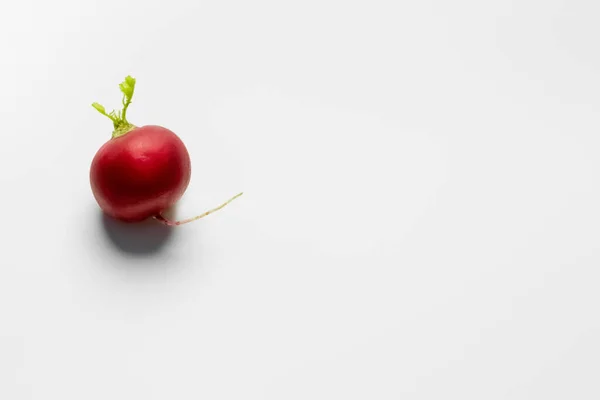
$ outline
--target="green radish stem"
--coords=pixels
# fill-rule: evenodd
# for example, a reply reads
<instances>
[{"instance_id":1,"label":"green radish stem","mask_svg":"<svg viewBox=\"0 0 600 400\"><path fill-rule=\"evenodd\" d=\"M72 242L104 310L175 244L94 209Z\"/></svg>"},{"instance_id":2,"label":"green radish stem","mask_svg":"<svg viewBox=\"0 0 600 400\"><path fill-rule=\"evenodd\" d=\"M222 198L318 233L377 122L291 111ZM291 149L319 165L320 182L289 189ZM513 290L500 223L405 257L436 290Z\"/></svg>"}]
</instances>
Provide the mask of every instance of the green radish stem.
<instances>
[{"instance_id":1,"label":"green radish stem","mask_svg":"<svg viewBox=\"0 0 600 400\"><path fill-rule=\"evenodd\" d=\"M120 90L123 94L122 105L123 103L123 109L119 111L114 110L109 113L106 112L105 107L98 103L94 102L92 105L98 112L107 117L113 122L114 128L112 135L112 139L122 136L137 127L128 122L126 116L128 107L131 103L135 88L136 79L128 75L123 82L119 86Z\"/></svg>"},{"instance_id":2,"label":"green radish stem","mask_svg":"<svg viewBox=\"0 0 600 400\"><path fill-rule=\"evenodd\" d=\"M172 221L166 218L161 214L156 215L154 218L159 221L166 225L171 226L177 226L192 222L205 217L223 208L240 196L244 193L242 192L220 205L197 216L190 218L178 221Z\"/></svg>"}]
</instances>

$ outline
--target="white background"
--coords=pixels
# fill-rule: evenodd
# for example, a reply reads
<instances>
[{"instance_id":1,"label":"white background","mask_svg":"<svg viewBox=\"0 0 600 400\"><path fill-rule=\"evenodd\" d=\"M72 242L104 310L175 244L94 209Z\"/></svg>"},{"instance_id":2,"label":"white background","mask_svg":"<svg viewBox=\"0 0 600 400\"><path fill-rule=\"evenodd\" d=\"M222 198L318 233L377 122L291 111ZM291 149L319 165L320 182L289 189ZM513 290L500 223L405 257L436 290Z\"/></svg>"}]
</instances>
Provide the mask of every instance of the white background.
<instances>
[{"instance_id":1,"label":"white background","mask_svg":"<svg viewBox=\"0 0 600 400\"><path fill-rule=\"evenodd\" d=\"M600 175L600 3L593 0L258 1L24 0L0 4L0 180L2 209L0 275L0 398L8 400L369 399L598 399L600 366ZM169 231L153 223L126 227L102 217L92 196L88 181L89 165L97 149L110 137L111 123L89 106L95 100L110 108L120 105L117 84L129 73L139 80L129 116L135 124L160 124L180 134L193 158L192 184L175 212L180 218L198 214L242 190L246 194L224 210L204 220Z\"/></svg>"}]
</instances>

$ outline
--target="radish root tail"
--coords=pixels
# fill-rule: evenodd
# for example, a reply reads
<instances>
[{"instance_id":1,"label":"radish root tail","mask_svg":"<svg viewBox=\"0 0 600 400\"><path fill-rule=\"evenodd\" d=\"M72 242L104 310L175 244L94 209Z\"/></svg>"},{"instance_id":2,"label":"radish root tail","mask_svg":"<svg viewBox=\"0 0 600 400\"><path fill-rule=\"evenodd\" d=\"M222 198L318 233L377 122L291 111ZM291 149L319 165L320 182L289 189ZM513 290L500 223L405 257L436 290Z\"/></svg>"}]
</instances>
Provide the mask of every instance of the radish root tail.
<instances>
[{"instance_id":1,"label":"radish root tail","mask_svg":"<svg viewBox=\"0 0 600 400\"><path fill-rule=\"evenodd\" d=\"M197 216L190 218L182 220L177 221L173 221L166 218L161 214L154 216L154 219L168 226L177 226L189 223L198 220L207 216L223 208L237 198L241 196L244 192L241 192L217 207L207 211Z\"/></svg>"}]
</instances>

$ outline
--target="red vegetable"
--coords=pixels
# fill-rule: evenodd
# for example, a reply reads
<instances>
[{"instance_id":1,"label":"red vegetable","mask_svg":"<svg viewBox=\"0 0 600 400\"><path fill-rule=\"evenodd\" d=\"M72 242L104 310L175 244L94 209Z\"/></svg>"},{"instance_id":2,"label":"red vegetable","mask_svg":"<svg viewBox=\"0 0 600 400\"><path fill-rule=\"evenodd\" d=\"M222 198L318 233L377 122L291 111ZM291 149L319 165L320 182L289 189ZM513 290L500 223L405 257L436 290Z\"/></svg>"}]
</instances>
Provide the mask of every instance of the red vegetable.
<instances>
[{"instance_id":1,"label":"red vegetable","mask_svg":"<svg viewBox=\"0 0 600 400\"><path fill-rule=\"evenodd\" d=\"M136 80L129 75L120 86L123 97L123 110L119 112L113 111L107 114L104 107L97 103L93 103L93 107L112 121L114 125L113 137L99 149L92 162L90 173L90 180L93 193L101 209L110 216L126 222L137 222L152 217L159 221L168 225L179 225L199 219L221 209L243 193L240 193L218 207L195 217L180 221L170 221L161 214L176 203L187 189L191 175L191 163L187 149L179 137L171 131L163 127L152 125L137 127L127 121L126 114L134 92Z\"/></svg>"}]
</instances>

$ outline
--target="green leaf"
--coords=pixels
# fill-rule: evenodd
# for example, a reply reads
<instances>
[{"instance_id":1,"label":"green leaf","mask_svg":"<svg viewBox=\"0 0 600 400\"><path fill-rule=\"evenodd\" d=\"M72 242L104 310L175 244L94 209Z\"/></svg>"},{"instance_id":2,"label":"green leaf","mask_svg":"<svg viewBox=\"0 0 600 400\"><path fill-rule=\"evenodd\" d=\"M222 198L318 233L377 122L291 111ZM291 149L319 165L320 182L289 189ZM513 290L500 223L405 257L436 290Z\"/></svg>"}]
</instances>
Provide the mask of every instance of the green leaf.
<instances>
[{"instance_id":1,"label":"green leaf","mask_svg":"<svg viewBox=\"0 0 600 400\"><path fill-rule=\"evenodd\" d=\"M101 114L106 115L106 112L104 106L103 106L98 103L94 102L92 105L95 109L101 113Z\"/></svg>"},{"instance_id":2,"label":"green leaf","mask_svg":"<svg viewBox=\"0 0 600 400\"><path fill-rule=\"evenodd\" d=\"M130 101L133 96L136 80L132 77L131 76L127 76L123 82L119 85L121 92L125 95L126 99L126 101Z\"/></svg>"},{"instance_id":3,"label":"green leaf","mask_svg":"<svg viewBox=\"0 0 600 400\"><path fill-rule=\"evenodd\" d=\"M135 78L131 77L132 76L127 76L125 79L125 81L128 85L132 87L132 88L135 87L136 82Z\"/></svg>"}]
</instances>

